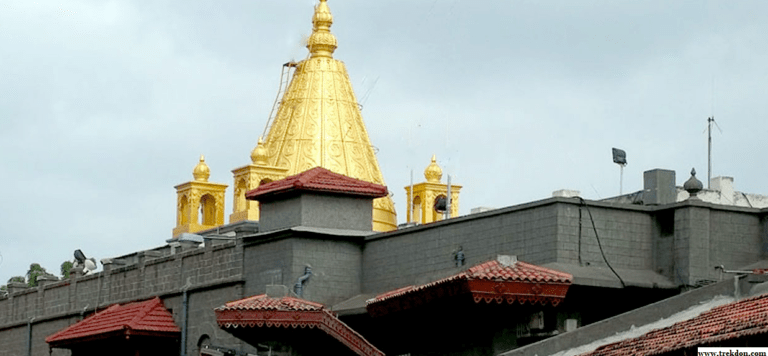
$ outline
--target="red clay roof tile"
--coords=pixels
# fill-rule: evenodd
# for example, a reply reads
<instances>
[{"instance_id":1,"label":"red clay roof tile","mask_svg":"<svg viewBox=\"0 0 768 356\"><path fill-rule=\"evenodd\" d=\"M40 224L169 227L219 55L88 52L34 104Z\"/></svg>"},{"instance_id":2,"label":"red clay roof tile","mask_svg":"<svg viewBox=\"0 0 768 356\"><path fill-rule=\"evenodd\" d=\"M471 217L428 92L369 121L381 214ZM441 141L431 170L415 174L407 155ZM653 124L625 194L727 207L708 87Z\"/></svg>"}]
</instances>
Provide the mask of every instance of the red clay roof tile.
<instances>
[{"instance_id":1,"label":"red clay roof tile","mask_svg":"<svg viewBox=\"0 0 768 356\"><path fill-rule=\"evenodd\" d=\"M476 303L483 301L490 303L494 301L499 304L505 301L509 304L516 303L536 303L557 305L565 296L573 278L569 274L519 261L508 256L500 256L499 260L493 260L472 267L461 273L420 286L408 286L380 294L367 301L367 310L370 315L375 317L416 307L427 304L436 299L440 299L462 294L470 294Z\"/></svg>"},{"instance_id":2,"label":"red clay roof tile","mask_svg":"<svg viewBox=\"0 0 768 356\"><path fill-rule=\"evenodd\" d=\"M181 331L174 322L171 314L164 306L161 300L156 297L147 301L130 303L123 305L114 305L58 332L46 338L46 342L52 346L72 343L115 332L121 334L125 333L161 336L175 336Z\"/></svg>"},{"instance_id":3,"label":"red clay roof tile","mask_svg":"<svg viewBox=\"0 0 768 356\"><path fill-rule=\"evenodd\" d=\"M219 310L267 310L300 311L319 311L325 307L321 304L293 297L272 298L267 296L266 293L227 303L222 307L216 309Z\"/></svg>"},{"instance_id":4,"label":"red clay roof tile","mask_svg":"<svg viewBox=\"0 0 768 356\"><path fill-rule=\"evenodd\" d=\"M309 191L338 194L342 194L377 198L386 196L388 193L386 186L368 182L338 174L321 167L316 167L299 174L280 180L264 184L253 190L246 193L246 198L252 200L257 200L268 199L276 195L281 194L298 191Z\"/></svg>"},{"instance_id":5,"label":"red clay roof tile","mask_svg":"<svg viewBox=\"0 0 768 356\"><path fill-rule=\"evenodd\" d=\"M215 309L217 321L221 328L225 329L269 327L292 329L299 328L316 328L326 333L348 347L354 352L361 356L384 356L384 354L354 330L341 321L321 304L289 296L278 298L273 298L263 294L227 303L223 306Z\"/></svg>"},{"instance_id":6,"label":"red clay roof tile","mask_svg":"<svg viewBox=\"0 0 768 356\"><path fill-rule=\"evenodd\" d=\"M655 355L672 351L708 345L714 343L750 335L768 333L768 293L759 296L716 307L693 318L676 323L670 326L652 331L638 337L602 346L591 352L582 354L581 356L618 356L641 355Z\"/></svg>"},{"instance_id":7,"label":"red clay roof tile","mask_svg":"<svg viewBox=\"0 0 768 356\"><path fill-rule=\"evenodd\" d=\"M520 261L505 266L497 260L493 260L474 266L458 274L448 277L426 284L418 286L408 286L380 294L366 303L371 304L406 294L426 289L433 286L456 280L472 280L507 281L546 282L572 284L572 276L570 274Z\"/></svg>"}]
</instances>

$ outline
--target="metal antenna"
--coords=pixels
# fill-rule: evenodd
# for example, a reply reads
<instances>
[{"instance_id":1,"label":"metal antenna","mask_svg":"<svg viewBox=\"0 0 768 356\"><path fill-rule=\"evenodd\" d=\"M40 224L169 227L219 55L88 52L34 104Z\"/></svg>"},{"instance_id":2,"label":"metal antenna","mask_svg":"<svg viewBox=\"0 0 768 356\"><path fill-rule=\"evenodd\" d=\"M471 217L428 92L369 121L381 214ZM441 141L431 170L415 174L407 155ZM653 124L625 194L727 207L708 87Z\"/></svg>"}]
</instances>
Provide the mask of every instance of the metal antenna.
<instances>
[{"instance_id":1,"label":"metal antenna","mask_svg":"<svg viewBox=\"0 0 768 356\"><path fill-rule=\"evenodd\" d=\"M451 218L451 203L452 205L451 196L451 174L447 175L447 189L446 206L445 219L447 219Z\"/></svg>"},{"instance_id":2,"label":"metal antenna","mask_svg":"<svg viewBox=\"0 0 768 356\"><path fill-rule=\"evenodd\" d=\"M707 188L710 189L710 185L712 169L712 137L711 132L712 124L713 122L722 135L722 131L718 124L715 121L714 116L712 116L707 119L708 124L707 128L708 136L708 173Z\"/></svg>"}]
</instances>

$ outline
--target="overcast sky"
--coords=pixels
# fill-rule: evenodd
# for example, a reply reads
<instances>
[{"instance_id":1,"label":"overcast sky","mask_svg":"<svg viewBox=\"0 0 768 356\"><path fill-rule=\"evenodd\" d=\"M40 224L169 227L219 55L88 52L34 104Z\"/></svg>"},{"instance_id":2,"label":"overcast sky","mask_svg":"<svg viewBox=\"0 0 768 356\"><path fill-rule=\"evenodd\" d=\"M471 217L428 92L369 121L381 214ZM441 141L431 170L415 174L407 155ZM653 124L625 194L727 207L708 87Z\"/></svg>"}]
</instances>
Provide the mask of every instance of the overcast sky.
<instances>
[{"instance_id":1,"label":"overcast sky","mask_svg":"<svg viewBox=\"0 0 768 356\"><path fill-rule=\"evenodd\" d=\"M624 171L624 192L642 190L642 172L654 168L674 169L680 186L695 166L703 182L707 175L706 117L714 115L723 132L714 131L713 175L734 176L736 190L767 195L765 154L768 148L768 1L507 1L409 0L369 1L329 0L339 47L334 57L345 62L384 175L403 223L406 206L404 191L412 168L419 183L432 153L455 184L461 184L460 213L479 206L503 207L546 198L556 189L576 189L587 199L605 198L619 193L619 168L611 160L611 147L624 148L629 163ZM250 163L249 155L264 127L276 93L283 62L305 58L304 40L310 33L314 1L60 1L0 0L0 165L0 282L25 273L33 261L56 273L78 247L89 257L112 257L165 244L175 224L176 193L173 186L190 180L199 155L205 154L212 173L209 181L232 184L231 170ZM227 217L232 209L231 187L227 191Z\"/></svg>"}]
</instances>

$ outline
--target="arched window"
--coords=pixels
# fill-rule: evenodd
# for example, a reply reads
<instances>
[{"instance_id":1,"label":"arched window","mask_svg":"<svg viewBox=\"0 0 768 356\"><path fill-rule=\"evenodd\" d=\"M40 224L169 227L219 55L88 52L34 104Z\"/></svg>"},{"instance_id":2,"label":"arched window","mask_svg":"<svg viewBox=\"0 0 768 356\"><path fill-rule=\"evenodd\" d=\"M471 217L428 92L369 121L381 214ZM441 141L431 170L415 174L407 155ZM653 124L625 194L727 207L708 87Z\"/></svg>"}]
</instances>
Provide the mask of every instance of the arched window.
<instances>
[{"instance_id":1,"label":"arched window","mask_svg":"<svg viewBox=\"0 0 768 356\"><path fill-rule=\"evenodd\" d=\"M202 225L215 225L215 216L216 208L215 199L211 194L206 194L201 197L200 204L200 219L199 223Z\"/></svg>"},{"instance_id":2,"label":"arched window","mask_svg":"<svg viewBox=\"0 0 768 356\"><path fill-rule=\"evenodd\" d=\"M414 222L420 223L422 222L421 215L421 197L417 196L415 196L413 201L412 210L412 214L411 214L413 223Z\"/></svg>"},{"instance_id":3,"label":"arched window","mask_svg":"<svg viewBox=\"0 0 768 356\"><path fill-rule=\"evenodd\" d=\"M211 345L211 341L209 336L207 334L203 334L199 339L197 343L197 354L200 355L209 355L209 353L205 353L202 351L204 351L206 347Z\"/></svg>"},{"instance_id":4,"label":"arched window","mask_svg":"<svg viewBox=\"0 0 768 356\"><path fill-rule=\"evenodd\" d=\"M445 210L438 211L438 204L440 209L447 209L447 199L445 194L439 194L435 199L435 206L431 209L432 213L432 221L438 221L442 220L444 216Z\"/></svg>"}]
</instances>

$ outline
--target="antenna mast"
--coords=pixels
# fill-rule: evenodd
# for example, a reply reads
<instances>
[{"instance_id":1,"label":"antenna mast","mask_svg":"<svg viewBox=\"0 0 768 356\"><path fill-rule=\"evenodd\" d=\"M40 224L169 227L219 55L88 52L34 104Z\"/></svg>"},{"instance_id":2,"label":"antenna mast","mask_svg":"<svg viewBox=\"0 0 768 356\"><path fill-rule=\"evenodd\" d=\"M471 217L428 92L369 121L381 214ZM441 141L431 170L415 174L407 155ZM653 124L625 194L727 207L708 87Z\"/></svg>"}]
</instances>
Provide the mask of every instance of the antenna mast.
<instances>
[{"instance_id":1,"label":"antenna mast","mask_svg":"<svg viewBox=\"0 0 768 356\"><path fill-rule=\"evenodd\" d=\"M719 126L715 120L714 115L707 118L708 125L707 129L708 133L708 175L707 188L710 189L710 185L712 170L712 125L713 123L722 134L722 131Z\"/></svg>"},{"instance_id":2,"label":"antenna mast","mask_svg":"<svg viewBox=\"0 0 768 356\"><path fill-rule=\"evenodd\" d=\"M708 124L708 171L707 188L710 189L711 176L712 168L712 136L711 134L712 122L714 122L714 117L712 116L707 118Z\"/></svg>"}]
</instances>

